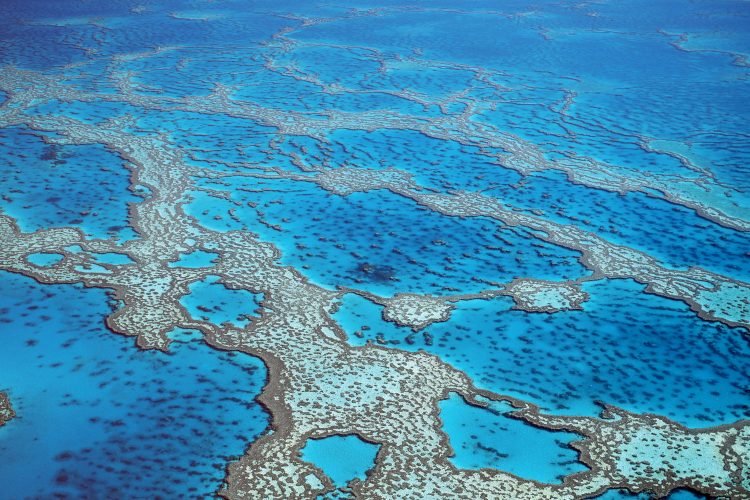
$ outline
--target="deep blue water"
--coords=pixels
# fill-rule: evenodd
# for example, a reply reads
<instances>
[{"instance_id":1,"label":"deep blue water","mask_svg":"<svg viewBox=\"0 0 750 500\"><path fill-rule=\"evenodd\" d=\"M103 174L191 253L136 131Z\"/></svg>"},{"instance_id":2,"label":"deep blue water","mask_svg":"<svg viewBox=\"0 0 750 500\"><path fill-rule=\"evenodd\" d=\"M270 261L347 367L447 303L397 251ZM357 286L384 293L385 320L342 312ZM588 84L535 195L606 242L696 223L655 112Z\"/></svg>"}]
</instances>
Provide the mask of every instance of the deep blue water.
<instances>
[{"instance_id":1,"label":"deep blue water","mask_svg":"<svg viewBox=\"0 0 750 500\"><path fill-rule=\"evenodd\" d=\"M0 389L7 390L18 417L0 428L0 481L6 498L49 497L60 495L76 498L144 498L212 495L222 484L226 462L244 453L246 445L266 429L268 416L254 400L266 381L264 364L252 357L212 350L194 333L176 331L170 353L137 350L132 339L112 334L104 324L104 316L110 312L105 292L71 285L41 285L28 278L3 272L0 281L0 342Z\"/></svg>"},{"instance_id":2,"label":"deep blue water","mask_svg":"<svg viewBox=\"0 0 750 500\"><path fill-rule=\"evenodd\" d=\"M572 280L590 273L577 262L578 253L527 238L522 231L500 230L494 222L476 219L447 218L419 207L409 200L382 190L366 194L356 193L344 198L327 192L309 182L283 181L250 181L233 183L232 199L241 203L235 204L197 192L186 209L206 226L216 230L247 229L278 245L282 253L282 261L301 269L317 283L330 288L341 285L388 295L398 292L432 293L441 295L475 293L489 288L488 281L506 282L520 276L550 279L564 277ZM238 189L251 186L263 192L249 194ZM226 213L234 208L239 222ZM228 189L224 186L204 183L216 189ZM250 200L259 205L254 208L247 205Z\"/></svg>"}]
</instances>

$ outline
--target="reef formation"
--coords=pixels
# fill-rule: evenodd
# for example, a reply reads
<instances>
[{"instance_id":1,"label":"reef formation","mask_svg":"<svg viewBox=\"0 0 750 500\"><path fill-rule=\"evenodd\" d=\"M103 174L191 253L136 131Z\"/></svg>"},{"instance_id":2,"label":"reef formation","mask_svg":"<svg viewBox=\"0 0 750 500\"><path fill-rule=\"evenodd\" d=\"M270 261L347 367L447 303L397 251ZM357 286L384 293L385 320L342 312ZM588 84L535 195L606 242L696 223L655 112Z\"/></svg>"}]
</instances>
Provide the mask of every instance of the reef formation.
<instances>
[{"instance_id":1,"label":"reef formation","mask_svg":"<svg viewBox=\"0 0 750 500\"><path fill-rule=\"evenodd\" d=\"M306 32L365 19L375 20L396 15L510 16L492 11L386 7L348 10L327 16L272 14L282 27L255 46L247 71L284 82L302 94L315 89L311 103L275 103L252 93L246 98L241 75L214 82L192 94L173 95L142 78L161 64L189 65L196 55L190 45L162 46L138 52L114 52L76 41L89 57L57 68L40 70L7 63L0 68L0 129L22 129L56 148L99 145L129 169L129 189L135 200L128 204L126 219L135 236L97 234L72 224L28 230L10 208L0 218L0 269L25 275L41 283L74 284L111 291L114 309L105 322L114 333L133 337L138 348L169 351L175 328L199 331L210 347L259 357L268 368L268 382L258 399L271 416L271 426L238 460L229 462L219 494L228 498L315 498L336 489L325 471L300 458L306 440L351 434L380 447L365 480L351 482L351 494L360 498L590 498L618 488L660 497L680 488L715 497L750 498L750 422L746 420L689 428L665 416L634 412L603 402L600 415L562 415L513 395L491 391L461 369L425 350L407 351L371 342L354 346L335 316L345 298L354 295L382 308L382 320L418 333L442 322L461 321L456 309L463 303L510 297L518 310L530 313L582 313L594 299L587 285L606 280L631 280L655 297L681 302L701 320L726 328L727 335L744 336L750 328L750 284L715 267L675 265L669 258L623 243L624 238L541 211L511 205L489 185L443 187L401 158L402 164L383 164L377 157L337 158L333 151L336 133L408 132L470 151L475 160L524 178L553 173L559 182L624 196L643 195L740 237L750 231L750 204L691 157L675 154L685 174L651 172L574 153L552 155L544 147L484 118L514 86L524 86L502 70L367 47L306 40ZM445 286L433 290L407 286L396 278L398 269L360 265L358 273L378 286L358 286L349 279L330 287L309 276L305 265L290 264L273 235L282 239L289 221L272 217L274 206L306 202L306 197L270 199L283 183L318 192L324 199L352 203L374 193L384 193L420 213L464 223L478 221L503 234L520 235L543 257L550 247L571 253L580 274L570 277L512 275L509 279L481 276L449 286L450 261L444 275L428 276ZM451 464L452 446L441 426L439 404L454 392L471 405L486 409L492 401L506 401L516 409L507 415L539 428L572 432L581 437L570 444L587 470L566 476L560 484L546 484L494 469L466 470ZM263 296L258 305L248 305L246 324L216 323L191 313L181 301L193 284L213 276L226 288ZM461 73L465 89L441 96L379 82L377 77L404 66L418 72ZM315 51L325 47L371 64L372 87L328 80L316 69ZM567 92L562 102L549 103L561 125L575 123L576 93ZM398 99L405 109L325 103L375 96ZM204 124L220 127L238 119L240 142L218 135L201 144ZM170 22L216 23L221 14L174 12ZM14 416L7 396L0 392L0 425ZM179 265L182 255L211 254L205 265ZM305 258L304 229L293 243ZM231 148L261 150L263 155L235 154ZM101 115L74 112L74 105L101 111ZM148 15L146 7L132 11L131 16ZM115 263L101 257L114 254L123 258ZM446 245L437 239L429 244L438 249ZM216 57L240 57L231 50ZM118 32L104 23L101 33ZM639 138L652 151L658 146Z\"/></svg>"}]
</instances>

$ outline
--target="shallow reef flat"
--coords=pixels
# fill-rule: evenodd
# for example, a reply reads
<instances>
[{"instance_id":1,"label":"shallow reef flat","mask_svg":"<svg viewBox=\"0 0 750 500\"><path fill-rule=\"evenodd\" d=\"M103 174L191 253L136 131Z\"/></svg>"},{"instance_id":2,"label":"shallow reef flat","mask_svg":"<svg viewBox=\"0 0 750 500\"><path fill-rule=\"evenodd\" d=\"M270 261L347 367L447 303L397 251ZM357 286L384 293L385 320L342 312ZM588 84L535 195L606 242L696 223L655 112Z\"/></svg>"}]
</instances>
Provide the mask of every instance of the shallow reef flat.
<instances>
[{"instance_id":1,"label":"shallow reef flat","mask_svg":"<svg viewBox=\"0 0 750 500\"><path fill-rule=\"evenodd\" d=\"M313 4L301 2L68 2L8 0L0 9L0 498L354 498L641 499L750 498L750 114L747 2L675 5L650 2L478 2Z\"/></svg>"}]
</instances>

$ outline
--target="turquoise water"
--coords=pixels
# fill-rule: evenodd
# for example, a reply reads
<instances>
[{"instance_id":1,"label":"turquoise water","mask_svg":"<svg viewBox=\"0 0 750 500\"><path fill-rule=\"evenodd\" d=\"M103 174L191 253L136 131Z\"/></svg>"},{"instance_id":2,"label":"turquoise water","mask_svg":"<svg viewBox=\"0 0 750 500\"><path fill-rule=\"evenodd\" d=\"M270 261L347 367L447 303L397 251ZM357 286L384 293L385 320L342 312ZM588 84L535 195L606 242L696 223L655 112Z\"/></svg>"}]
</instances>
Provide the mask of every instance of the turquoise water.
<instances>
[{"instance_id":1,"label":"turquoise water","mask_svg":"<svg viewBox=\"0 0 750 500\"><path fill-rule=\"evenodd\" d=\"M90 264L73 268L78 277L154 288L138 266L185 274L220 263L225 251L199 239L204 231L249 233L279 250L277 261L328 292L346 288L387 298L403 292L455 297L450 319L416 331L383 320L383 306L347 291L334 317L348 337L335 345L343 351L374 343L391 350L426 351L467 374L478 387L531 402L551 414L596 417L603 402L635 412L656 413L693 428L727 424L750 418L748 328L703 319L684 302L647 293L645 284L602 276L581 286L589 296L580 310L540 313L517 310L511 298L456 297L497 289L517 278L557 281L588 279L593 273L580 251L542 241L540 232L483 218L445 216L386 188L338 196L313 182L320 172L399 170L410 174L415 194L481 192L506 209L590 232L610 242L648 254L671 270L703 269L743 283L750 281L750 221L750 113L748 4L742 1L694 2L632 0L621 2L436 1L408 5L391 0L356 0L343 5L282 1L61 2L8 0L0 3L0 215L11 216L23 232L75 226L86 239L112 242L115 251L90 252ZM0 275L0 390L7 390L18 416L0 429L0 497L196 497L212 495L223 483L226 468L268 427L269 417L255 399L270 376L257 358L209 348L196 332L174 331L169 353L144 351L107 329L104 318L124 299L100 288L46 284L3 271ZM568 445L576 435L538 429L503 415L509 408L476 409L454 395L438 404L457 468L498 468L524 478L553 483L584 469ZM231 289L214 273L190 284L178 303L195 319L252 331L267 300L280 290ZM301 456L321 468L344 497L351 478L365 479L380 447L349 434L305 441ZM68 281L60 248L36 249L25 259L52 281ZM120 152L101 130L139 143L131 156L148 155L159 167L136 186L137 160ZM171 241L176 207L149 206L156 195L164 195L198 224ZM134 230L137 207L166 221L151 240ZM719 311L743 289L727 287L709 306ZM600 498L647 498L613 489ZM80 255L100 241L64 248ZM263 282L266 270L259 269L247 282ZM305 334L321 331L322 324L304 324ZM150 263L137 261L137 250L146 248ZM670 499L699 498L680 489ZM17 247L11 234L1 250ZM167 175L174 169L184 174L177 182ZM78 126L89 138L75 142Z\"/></svg>"},{"instance_id":2,"label":"turquoise water","mask_svg":"<svg viewBox=\"0 0 750 500\"><path fill-rule=\"evenodd\" d=\"M750 417L745 391L747 379L743 368L750 359L750 347L740 331L699 320L684 304L643 294L643 286L631 281L613 280L588 284L583 288L592 295L581 311L564 311L550 315L512 310L513 302L508 297L460 302L448 322L435 324L418 333L381 320L381 308L356 295L346 295L336 316L355 345L361 345L368 340L386 342L391 347L410 350L426 349L465 371L481 386L533 402L554 413L597 416L601 409L595 402L603 401L637 412L659 413L691 427L723 424ZM647 323L640 322L638 318L653 318Z\"/></svg>"},{"instance_id":3,"label":"turquoise water","mask_svg":"<svg viewBox=\"0 0 750 500\"><path fill-rule=\"evenodd\" d=\"M318 439L308 439L305 445L300 451L301 457L304 461L310 462L322 469L332 481L336 488L345 488L349 482L355 479L365 480L368 469L374 468L374 461L379 447L363 440L354 434L345 436L334 436Z\"/></svg>"},{"instance_id":4,"label":"turquoise water","mask_svg":"<svg viewBox=\"0 0 750 500\"><path fill-rule=\"evenodd\" d=\"M262 294L256 294L243 290L233 290L220 283L220 276L208 276L205 280L194 282L189 288L189 293L183 296L180 301L193 319L208 321L218 325L229 323L237 327L247 326L251 321L251 313L258 308L262 299Z\"/></svg>"},{"instance_id":5,"label":"turquoise water","mask_svg":"<svg viewBox=\"0 0 750 500\"><path fill-rule=\"evenodd\" d=\"M530 242L524 230L499 230L493 221L447 218L419 207L412 202L386 191L353 194L345 198L331 194L310 183L290 181L239 181L233 184L232 202L199 193L190 195L195 199L187 207L187 212L195 217L205 226L217 230L237 230L245 228L276 244L282 252L282 262L301 269L317 283L332 288L338 285L353 287L384 295L405 292L440 294L477 293L489 287L487 281L504 282L521 275L550 280L561 276L571 279L589 274L576 260L579 253L544 243ZM264 190L251 195L239 189L245 186ZM227 214L233 208L234 218ZM257 207L248 206L250 199Z\"/></svg>"},{"instance_id":6,"label":"turquoise water","mask_svg":"<svg viewBox=\"0 0 750 500\"><path fill-rule=\"evenodd\" d=\"M183 267L192 268L211 267L213 261L217 258L217 254L200 250L195 250L188 253L182 253L177 261L168 263L170 267Z\"/></svg>"},{"instance_id":7,"label":"turquoise water","mask_svg":"<svg viewBox=\"0 0 750 500\"><path fill-rule=\"evenodd\" d=\"M35 253L28 256L27 259L32 264L43 267L53 265L59 262L63 259L63 255L52 253Z\"/></svg>"},{"instance_id":8,"label":"turquoise water","mask_svg":"<svg viewBox=\"0 0 750 500\"><path fill-rule=\"evenodd\" d=\"M641 250L675 268L685 268L698 261L706 269L746 280L750 278L750 267L745 262L748 240L745 234L710 223L696 215L694 211L639 193L620 194L567 183L563 173L549 172L532 175L520 182L521 178L517 173L500 168L478 153L477 149L427 137L420 133L388 130L365 133L344 130L336 132L331 155L337 163L363 168L394 166L412 173L419 184L446 192L457 190L480 190L516 207L542 211L546 219L565 224L570 224L603 236L609 241ZM465 168L468 163L472 175L454 175L457 169ZM691 238L683 238L686 230L690 231ZM678 163L673 157L665 156L674 163Z\"/></svg>"},{"instance_id":9,"label":"turquoise water","mask_svg":"<svg viewBox=\"0 0 750 500\"><path fill-rule=\"evenodd\" d=\"M625 490L609 490L600 496L594 497L599 500L641 499L647 499L650 497L646 494L633 494ZM709 497L690 491L691 490L678 489L669 494L666 498L669 500L687 500L704 499Z\"/></svg>"},{"instance_id":10,"label":"turquoise water","mask_svg":"<svg viewBox=\"0 0 750 500\"><path fill-rule=\"evenodd\" d=\"M494 468L503 470L524 478L546 483L560 483L563 477L588 469L583 464L577 461L578 452L566 445L582 437L575 434L562 432L552 432L534 427L522 421L509 418L506 414L514 409L508 403L492 403L489 409L480 408L468 405L461 397L453 393L449 399L442 401L440 417L443 422L443 429L448 435L454 455L450 460L457 467L464 469Z\"/></svg>"},{"instance_id":11,"label":"turquoise water","mask_svg":"<svg viewBox=\"0 0 750 500\"><path fill-rule=\"evenodd\" d=\"M31 131L15 128L0 129L0 155L4 159L0 164L0 181L4 195L0 201L3 212L16 218L21 229L27 232L49 227L77 226L93 237L105 238L115 236L123 240L134 237L134 232L128 225L127 204L141 200L128 191L129 175L125 162L99 145L65 145L45 144L41 137Z\"/></svg>"},{"instance_id":12,"label":"turquoise water","mask_svg":"<svg viewBox=\"0 0 750 500\"><path fill-rule=\"evenodd\" d=\"M41 285L27 278L3 272L0 281L0 309L3 318L0 327L0 388L8 391L18 417L0 428L0 482L7 498L50 498L59 495L76 498L211 496L222 483L226 461L243 453L246 445L264 431L269 421L266 414L254 400L266 381L265 368L259 360L243 355L216 351L205 346L194 332L176 332L170 353L135 350L131 339L112 334L104 325L104 317L109 311L105 292L68 285Z\"/></svg>"},{"instance_id":13,"label":"turquoise water","mask_svg":"<svg viewBox=\"0 0 750 500\"><path fill-rule=\"evenodd\" d=\"M134 262L128 255L119 253L109 252L92 252L91 256L96 264L94 265L103 264L114 266L119 266L129 264L134 264ZM81 247L77 245L72 245L64 249L73 253L79 253L83 251Z\"/></svg>"}]
</instances>

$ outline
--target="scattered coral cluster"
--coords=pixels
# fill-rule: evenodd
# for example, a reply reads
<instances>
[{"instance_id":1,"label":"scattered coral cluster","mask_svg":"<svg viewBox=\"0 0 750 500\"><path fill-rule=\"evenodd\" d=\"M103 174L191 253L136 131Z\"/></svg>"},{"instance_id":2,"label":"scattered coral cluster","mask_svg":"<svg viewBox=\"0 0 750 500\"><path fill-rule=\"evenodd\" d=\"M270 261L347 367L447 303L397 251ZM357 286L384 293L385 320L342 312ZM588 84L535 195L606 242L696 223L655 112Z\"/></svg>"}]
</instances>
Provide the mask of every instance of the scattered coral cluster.
<instances>
[{"instance_id":1,"label":"scattered coral cluster","mask_svg":"<svg viewBox=\"0 0 750 500\"><path fill-rule=\"evenodd\" d=\"M15 417L15 413L11 405L10 400L5 392L0 392L0 426L4 424L8 421Z\"/></svg>"}]
</instances>

